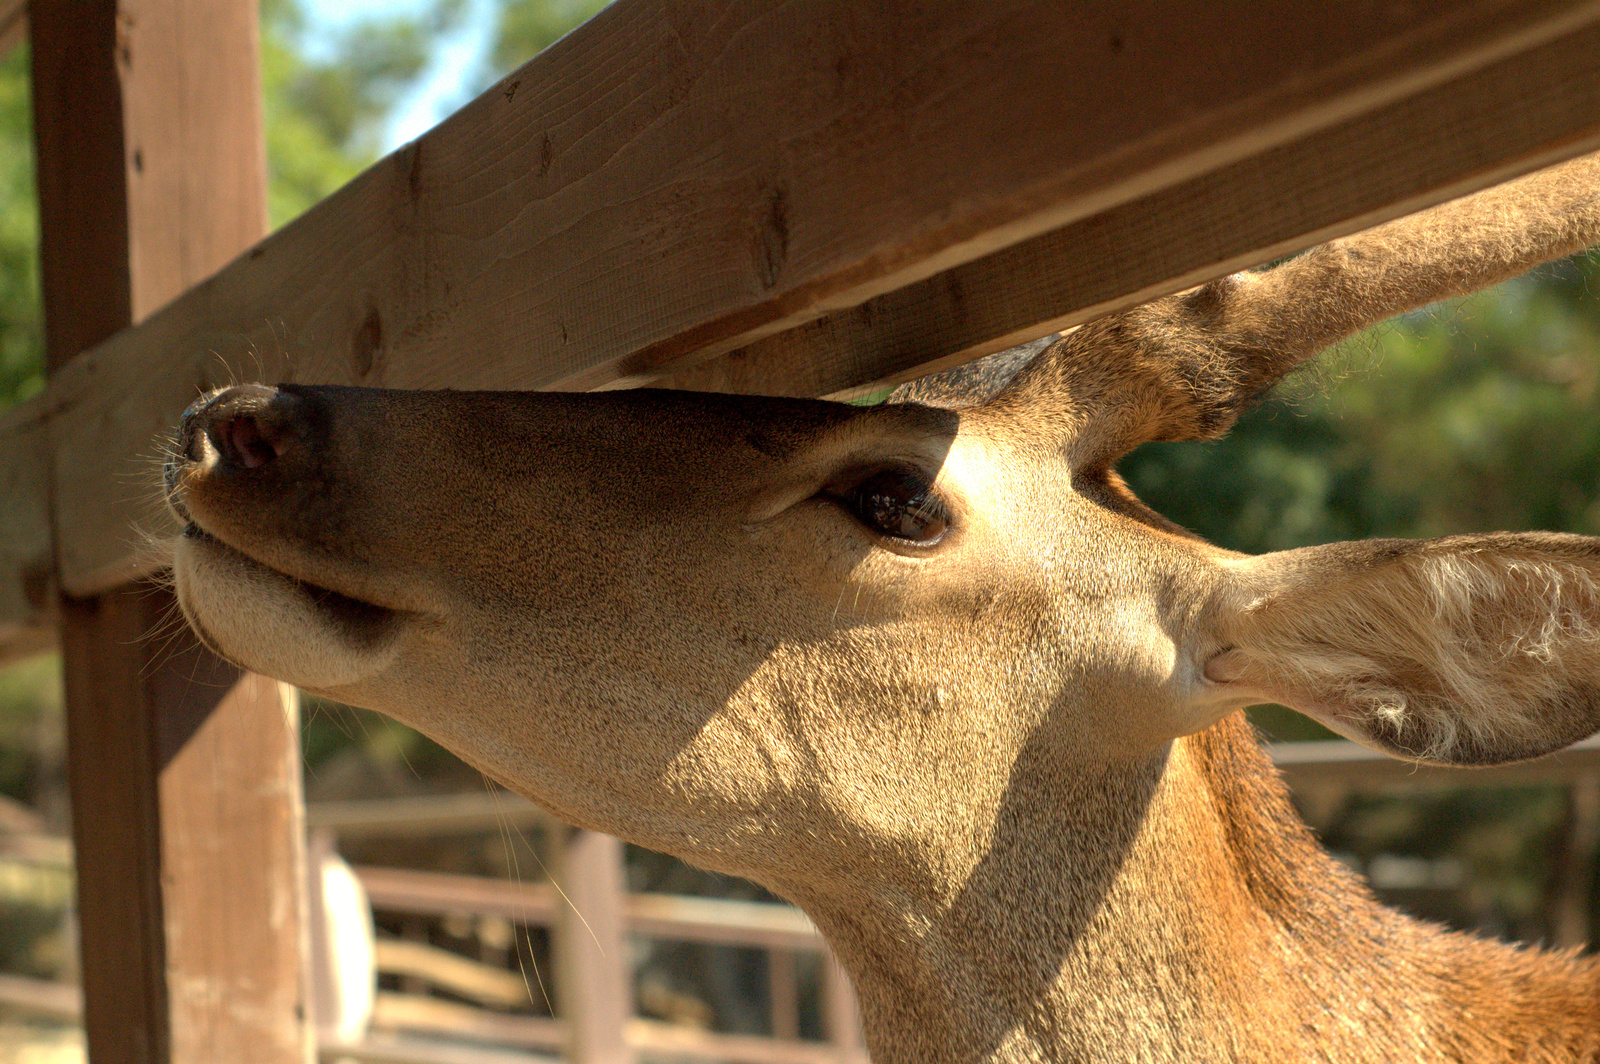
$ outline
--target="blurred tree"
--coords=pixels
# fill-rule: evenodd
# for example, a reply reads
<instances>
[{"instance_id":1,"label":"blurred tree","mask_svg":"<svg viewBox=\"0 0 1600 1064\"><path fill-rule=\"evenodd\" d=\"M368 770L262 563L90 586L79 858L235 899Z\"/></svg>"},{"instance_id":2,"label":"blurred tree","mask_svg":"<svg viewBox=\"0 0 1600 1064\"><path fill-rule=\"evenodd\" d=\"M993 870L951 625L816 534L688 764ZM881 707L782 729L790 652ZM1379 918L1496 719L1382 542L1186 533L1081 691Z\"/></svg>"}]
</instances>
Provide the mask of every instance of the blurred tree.
<instances>
[{"instance_id":1,"label":"blurred tree","mask_svg":"<svg viewBox=\"0 0 1600 1064\"><path fill-rule=\"evenodd\" d=\"M1143 448L1121 464L1131 486L1157 509L1222 546L1254 553L1332 540L1378 536L1436 536L1454 532L1538 528L1596 534L1600 529L1600 409L1594 403L1600 371L1600 257L1593 253L1553 265L1485 293L1411 314L1341 346L1280 387L1277 396L1247 414L1227 439L1209 444L1161 444Z\"/></svg>"},{"instance_id":2,"label":"blurred tree","mask_svg":"<svg viewBox=\"0 0 1600 1064\"><path fill-rule=\"evenodd\" d=\"M434 38L455 28L466 9L463 0L435 0L416 17L375 19L357 23L313 49L307 35L307 19L301 0L262 0L262 71L270 185L270 212L274 227L283 224L330 194L379 156L383 124L396 102L423 74Z\"/></svg>"},{"instance_id":3,"label":"blurred tree","mask_svg":"<svg viewBox=\"0 0 1600 1064\"><path fill-rule=\"evenodd\" d=\"M25 48L15 48L0 58L0 410L37 392L43 385L43 341L37 242L37 219L28 82L29 70Z\"/></svg>"},{"instance_id":4,"label":"blurred tree","mask_svg":"<svg viewBox=\"0 0 1600 1064\"><path fill-rule=\"evenodd\" d=\"M609 0L505 0L501 11L495 41L489 54L495 77L521 65L606 6Z\"/></svg>"}]
</instances>

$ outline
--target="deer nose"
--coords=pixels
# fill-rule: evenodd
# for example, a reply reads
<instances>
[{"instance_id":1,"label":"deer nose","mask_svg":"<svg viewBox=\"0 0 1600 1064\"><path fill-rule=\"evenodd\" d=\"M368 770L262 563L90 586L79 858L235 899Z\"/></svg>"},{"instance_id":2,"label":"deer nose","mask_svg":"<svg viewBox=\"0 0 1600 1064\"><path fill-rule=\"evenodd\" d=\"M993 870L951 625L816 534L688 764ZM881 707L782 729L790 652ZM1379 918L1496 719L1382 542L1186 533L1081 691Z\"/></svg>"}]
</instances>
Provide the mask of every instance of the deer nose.
<instances>
[{"instance_id":1,"label":"deer nose","mask_svg":"<svg viewBox=\"0 0 1600 1064\"><path fill-rule=\"evenodd\" d=\"M301 397L282 389L256 384L234 386L197 400L182 415L173 449L165 466L165 480L169 497L173 497L181 474L191 467L203 467L208 474L221 476L238 475L280 464L293 452L300 449L306 437L306 403Z\"/></svg>"}]
</instances>

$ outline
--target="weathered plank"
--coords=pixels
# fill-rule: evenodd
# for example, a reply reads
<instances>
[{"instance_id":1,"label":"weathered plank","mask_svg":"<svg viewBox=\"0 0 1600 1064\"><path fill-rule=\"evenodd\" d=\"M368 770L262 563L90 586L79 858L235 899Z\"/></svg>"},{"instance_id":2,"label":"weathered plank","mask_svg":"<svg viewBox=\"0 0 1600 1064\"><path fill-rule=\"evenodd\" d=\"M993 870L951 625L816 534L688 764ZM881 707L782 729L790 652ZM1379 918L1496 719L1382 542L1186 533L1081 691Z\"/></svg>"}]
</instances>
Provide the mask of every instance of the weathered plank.
<instances>
[{"instance_id":1,"label":"weathered plank","mask_svg":"<svg viewBox=\"0 0 1600 1064\"><path fill-rule=\"evenodd\" d=\"M807 396L861 394L1043 336L1126 306L1188 287L1485 187L1600 144L1600 26L1590 26L1476 70L1431 89L1039 236L655 381L657 387Z\"/></svg>"},{"instance_id":2,"label":"weathered plank","mask_svg":"<svg viewBox=\"0 0 1600 1064\"><path fill-rule=\"evenodd\" d=\"M87 1042L95 1064L300 1064L314 1052L305 1015L300 941L302 876L298 749L293 698L274 682L241 674L205 651L179 621L170 588L132 584L61 602L61 624ZM47 355L56 372L73 354L144 316L260 237L265 228L255 4L248 0L32 0L29 13L37 138Z\"/></svg>"},{"instance_id":3,"label":"weathered plank","mask_svg":"<svg viewBox=\"0 0 1600 1064\"><path fill-rule=\"evenodd\" d=\"M1273 174L1272 151L1591 30L1600 20L1595 0L1478 0L1312 6L1281 0L1235 9L1195 1L1056 5L1017 0L968 0L937 5L777 4L707 0L668 6L625 0L141 327L81 356L54 385L52 429L63 585L83 594L149 569L156 555L129 547L128 526L162 524L125 485L195 390L239 375L421 387L588 387L650 380L694 360L713 357L1249 158ZM1336 182L1374 183L1397 198L1366 206L1366 218L1430 201L1592 144L1596 118L1560 106L1547 114L1489 109L1527 132L1516 149L1496 147L1513 129L1485 125L1446 170L1414 169L1380 127L1328 183L1301 167L1276 188L1279 227L1227 261L1252 262L1316 233L1356 224L1312 207L1350 194ZM1216 249L1181 237L1188 230L1219 232L1253 207L1214 197L1145 226L1144 254L1184 248L1164 282L1140 278L1090 285L1089 305L1203 276ZM831 375L833 385L914 371L904 354ZM1075 313L1051 298L1050 321ZM969 339L962 353L1004 342Z\"/></svg>"}]
</instances>

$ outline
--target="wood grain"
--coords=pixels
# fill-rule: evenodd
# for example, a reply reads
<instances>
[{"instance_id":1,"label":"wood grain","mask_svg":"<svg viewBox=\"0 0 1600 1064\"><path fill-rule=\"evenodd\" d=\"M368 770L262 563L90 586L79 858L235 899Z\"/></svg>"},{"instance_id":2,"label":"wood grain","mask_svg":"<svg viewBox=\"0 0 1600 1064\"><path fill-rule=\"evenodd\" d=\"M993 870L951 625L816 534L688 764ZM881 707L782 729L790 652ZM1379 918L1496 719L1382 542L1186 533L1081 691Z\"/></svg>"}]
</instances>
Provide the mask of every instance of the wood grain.
<instances>
[{"instance_id":1,"label":"wood grain","mask_svg":"<svg viewBox=\"0 0 1600 1064\"><path fill-rule=\"evenodd\" d=\"M66 600L62 632L86 1033L94 1061L187 1064L223 1060L264 1064L303 1060L298 945L297 821L292 802L298 783L298 760L283 739L293 731L277 683L239 674L206 653L176 621L170 591L156 586L134 586L89 599Z\"/></svg>"},{"instance_id":2,"label":"wood grain","mask_svg":"<svg viewBox=\"0 0 1600 1064\"><path fill-rule=\"evenodd\" d=\"M1018 244L652 382L655 387L848 398L970 360L1086 321L1495 184L1600 144L1600 29L1591 25L1402 100Z\"/></svg>"},{"instance_id":3,"label":"wood grain","mask_svg":"<svg viewBox=\"0 0 1600 1064\"><path fill-rule=\"evenodd\" d=\"M304 907L297 717L292 694L265 678L244 676L206 651L180 619L169 587L138 583L61 601L61 625L87 1043L95 1064L305 1064L314 1051L305 1015L300 941ZM47 355L57 379L71 357L177 295L263 235L265 203L257 77L256 10L252 0L34 0L30 7ZM56 411L48 391L39 409Z\"/></svg>"},{"instance_id":4,"label":"wood grain","mask_svg":"<svg viewBox=\"0 0 1600 1064\"><path fill-rule=\"evenodd\" d=\"M734 350L1038 236L1286 145L1578 33L1600 22L1595 0L1433 0L1320 7L1280 0L1239 9L1189 0L1052 5L1019 0L962 0L938 5L774 4L752 0L705 0L673 5L625 0L140 327L81 355L54 385L52 429L63 586L82 594L149 570L158 554L129 548L129 527L165 527L129 485L179 411L200 389L241 376L423 387L587 387L652 380L685 364ZM1436 195L1536 159L1527 151L1493 154L1494 131L1467 173L1432 173ZM1149 222L1147 242L1225 225L1237 202L1208 203L1210 211ZM1554 155L1582 132L1522 113ZM1382 167L1397 145L1367 142L1341 174L1354 180L1359 162ZM828 379L859 384L886 374L872 364ZM1199 246L1173 277L1204 274ZM1274 235L1275 247L1325 223L1319 221ZM1285 194L1280 219L1295 221L1294 195ZM1124 281L1098 283L1100 301ZM901 352L892 373L911 372Z\"/></svg>"}]
</instances>

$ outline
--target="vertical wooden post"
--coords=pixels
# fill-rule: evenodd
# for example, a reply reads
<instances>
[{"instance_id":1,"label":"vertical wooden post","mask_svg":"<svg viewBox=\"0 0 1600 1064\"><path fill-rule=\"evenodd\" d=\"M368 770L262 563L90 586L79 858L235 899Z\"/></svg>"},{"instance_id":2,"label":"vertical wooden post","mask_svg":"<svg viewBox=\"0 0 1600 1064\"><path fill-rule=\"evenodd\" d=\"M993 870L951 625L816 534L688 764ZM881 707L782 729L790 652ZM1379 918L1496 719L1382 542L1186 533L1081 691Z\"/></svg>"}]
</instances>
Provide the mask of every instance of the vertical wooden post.
<instances>
[{"instance_id":1,"label":"vertical wooden post","mask_svg":"<svg viewBox=\"0 0 1600 1064\"><path fill-rule=\"evenodd\" d=\"M767 951L768 971L769 1007L772 1038L788 1040L798 1039L799 1034L799 992L795 951L787 949L773 948Z\"/></svg>"},{"instance_id":2,"label":"vertical wooden post","mask_svg":"<svg viewBox=\"0 0 1600 1064\"><path fill-rule=\"evenodd\" d=\"M1590 946L1593 931L1589 917L1589 902L1594 882L1594 868L1600 841L1600 774L1584 773L1567 786L1565 815L1551 857L1551 877L1545 900L1551 945L1564 948Z\"/></svg>"},{"instance_id":3,"label":"vertical wooden post","mask_svg":"<svg viewBox=\"0 0 1600 1064\"><path fill-rule=\"evenodd\" d=\"M841 1064L867 1064L868 1059L862 1034L859 1006L848 974L830 949L825 949L822 981L823 999L823 1020L829 1044L836 1050Z\"/></svg>"},{"instance_id":4,"label":"vertical wooden post","mask_svg":"<svg viewBox=\"0 0 1600 1064\"><path fill-rule=\"evenodd\" d=\"M169 590L151 583L63 604L62 632L87 1039L92 1064L284 1064L307 1061L313 1051L304 1008L302 826L294 704L274 682L242 675L204 650L180 622ZM265 184L255 0L31 0L30 19L48 361L51 369L160 306L256 242L265 232Z\"/></svg>"},{"instance_id":5,"label":"vertical wooden post","mask_svg":"<svg viewBox=\"0 0 1600 1064\"><path fill-rule=\"evenodd\" d=\"M610 836L582 829L554 829L568 831L560 857L560 885L567 900L555 929L560 1002L568 1033L567 1059L577 1064L626 1064L634 1059L626 1040L626 1027L632 1015L632 992L625 923L625 877L622 842Z\"/></svg>"}]
</instances>

